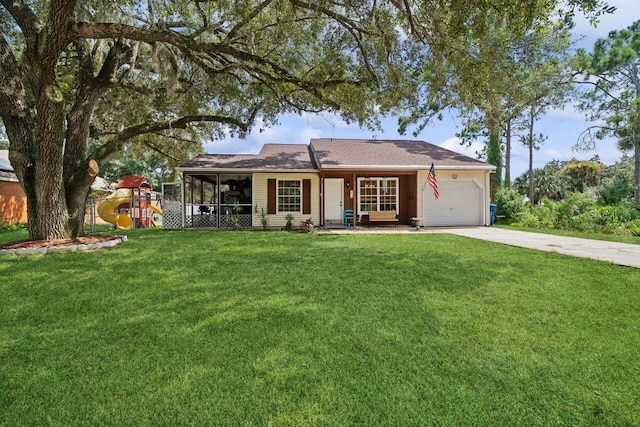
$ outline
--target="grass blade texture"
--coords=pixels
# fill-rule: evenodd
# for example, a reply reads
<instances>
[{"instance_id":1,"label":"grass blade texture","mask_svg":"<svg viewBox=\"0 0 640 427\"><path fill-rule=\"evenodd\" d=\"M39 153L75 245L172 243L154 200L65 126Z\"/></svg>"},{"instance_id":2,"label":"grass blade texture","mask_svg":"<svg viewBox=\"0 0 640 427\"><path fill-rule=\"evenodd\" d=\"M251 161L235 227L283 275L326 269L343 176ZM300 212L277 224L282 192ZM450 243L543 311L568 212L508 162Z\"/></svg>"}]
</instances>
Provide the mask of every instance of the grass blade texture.
<instances>
[{"instance_id":1,"label":"grass blade texture","mask_svg":"<svg viewBox=\"0 0 640 427\"><path fill-rule=\"evenodd\" d=\"M143 230L130 233L128 243L107 250L0 258L0 424L9 425L439 425L640 425L640 327L640 270L441 234L367 235L313 235L278 232L203 232Z\"/></svg>"}]
</instances>

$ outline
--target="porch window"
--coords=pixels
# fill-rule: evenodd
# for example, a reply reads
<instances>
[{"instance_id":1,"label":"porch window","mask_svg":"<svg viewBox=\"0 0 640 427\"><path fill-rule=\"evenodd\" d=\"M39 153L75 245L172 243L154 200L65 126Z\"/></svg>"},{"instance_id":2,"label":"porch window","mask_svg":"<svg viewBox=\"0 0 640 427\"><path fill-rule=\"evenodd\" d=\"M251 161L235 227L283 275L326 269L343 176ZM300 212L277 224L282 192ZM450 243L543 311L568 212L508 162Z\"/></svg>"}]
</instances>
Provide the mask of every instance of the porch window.
<instances>
[{"instance_id":1,"label":"porch window","mask_svg":"<svg viewBox=\"0 0 640 427\"><path fill-rule=\"evenodd\" d=\"M301 213L302 193L302 184L301 180L279 180L277 187L277 197L278 213Z\"/></svg>"},{"instance_id":2,"label":"porch window","mask_svg":"<svg viewBox=\"0 0 640 427\"><path fill-rule=\"evenodd\" d=\"M393 211L398 212L398 178L388 178L384 177L366 178L358 178L358 198L359 214L367 214L368 212L387 211Z\"/></svg>"}]
</instances>

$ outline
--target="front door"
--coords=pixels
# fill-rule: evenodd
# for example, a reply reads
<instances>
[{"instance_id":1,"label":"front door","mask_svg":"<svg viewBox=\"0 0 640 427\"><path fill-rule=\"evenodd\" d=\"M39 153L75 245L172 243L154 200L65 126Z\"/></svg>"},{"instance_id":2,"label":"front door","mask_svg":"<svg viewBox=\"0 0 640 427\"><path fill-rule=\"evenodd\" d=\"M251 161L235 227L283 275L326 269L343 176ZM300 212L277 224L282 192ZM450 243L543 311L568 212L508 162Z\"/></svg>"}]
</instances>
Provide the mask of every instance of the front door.
<instances>
[{"instance_id":1,"label":"front door","mask_svg":"<svg viewBox=\"0 0 640 427\"><path fill-rule=\"evenodd\" d=\"M343 200L344 196L343 192L344 186L344 179L341 178L337 179L335 178L325 179L324 203L325 201L325 224L342 224L343 220Z\"/></svg>"}]
</instances>

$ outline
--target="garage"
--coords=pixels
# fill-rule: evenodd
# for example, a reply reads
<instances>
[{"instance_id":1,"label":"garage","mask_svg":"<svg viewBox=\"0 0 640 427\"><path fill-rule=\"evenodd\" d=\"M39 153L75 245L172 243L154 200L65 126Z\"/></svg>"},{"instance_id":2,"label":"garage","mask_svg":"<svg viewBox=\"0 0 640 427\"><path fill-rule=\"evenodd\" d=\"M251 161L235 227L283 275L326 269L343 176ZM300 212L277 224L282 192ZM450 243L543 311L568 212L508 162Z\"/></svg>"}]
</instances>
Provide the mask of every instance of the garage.
<instances>
[{"instance_id":1,"label":"garage","mask_svg":"<svg viewBox=\"0 0 640 427\"><path fill-rule=\"evenodd\" d=\"M439 179L438 184L440 197L435 199L432 188L428 185L424 186L424 192L423 196L424 206L424 226L478 226L483 225L484 213L483 205L484 195L484 187L477 179L459 179L443 180Z\"/></svg>"}]
</instances>

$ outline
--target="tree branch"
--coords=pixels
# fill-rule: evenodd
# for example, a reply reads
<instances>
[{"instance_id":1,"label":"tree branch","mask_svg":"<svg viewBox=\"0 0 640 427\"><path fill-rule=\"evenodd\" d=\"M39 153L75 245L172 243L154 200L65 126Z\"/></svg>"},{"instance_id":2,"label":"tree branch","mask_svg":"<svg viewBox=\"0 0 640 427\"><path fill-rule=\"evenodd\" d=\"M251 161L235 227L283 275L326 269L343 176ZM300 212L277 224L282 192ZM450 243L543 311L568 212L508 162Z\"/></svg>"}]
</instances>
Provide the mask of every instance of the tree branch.
<instances>
[{"instance_id":1,"label":"tree branch","mask_svg":"<svg viewBox=\"0 0 640 427\"><path fill-rule=\"evenodd\" d=\"M271 0L265 0L252 11L247 17L237 24L230 30L225 39L225 43L229 43L241 29L257 16L273 1Z\"/></svg>"},{"instance_id":2,"label":"tree branch","mask_svg":"<svg viewBox=\"0 0 640 427\"><path fill-rule=\"evenodd\" d=\"M24 182L25 177L33 172L35 137L34 138L35 120L27 103L26 92L19 65L8 43L2 34L0 34L0 116L9 140L9 156L18 177Z\"/></svg>"},{"instance_id":3,"label":"tree branch","mask_svg":"<svg viewBox=\"0 0 640 427\"><path fill-rule=\"evenodd\" d=\"M185 116L175 120L156 122L149 122L132 126L121 131L115 137L98 148L93 154L94 159L99 162L103 160L113 153L119 150L128 141L138 136L149 133L155 133L166 130L175 129L183 129L187 128L189 124L200 122L214 122L234 126L245 132L249 129L261 107L257 105L246 122L243 122L233 117L214 115L203 115Z\"/></svg>"},{"instance_id":4,"label":"tree branch","mask_svg":"<svg viewBox=\"0 0 640 427\"><path fill-rule=\"evenodd\" d=\"M44 40L44 45L37 48L39 52L37 56L43 63L42 69L47 71L42 74L49 78L54 79L54 75L48 76L46 74L53 74L53 70L61 53L72 40L68 37L66 28L71 18L77 0L52 0L50 4L47 25L47 33Z\"/></svg>"},{"instance_id":5,"label":"tree branch","mask_svg":"<svg viewBox=\"0 0 640 427\"><path fill-rule=\"evenodd\" d=\"M587 81L583 81L581 82L577 82L580 84L584 84L591 85L595 86L595 90L599 90L606 94L608 96L613 100L619 103L621 103L620 99L618 98L606 89L600 85L596 82Z\"/></svg>"},{"instance_id":6,"label":"tree branch","mask_svg":"<svg viewBox=\"0 0 640 427\"><path fill-rule=\"evenodd\" d=\"M162 137L181 142L184 142L196 145L201 143L199 141L191 140L193 139L182 138L172 135L165 134L158 132L152 132L152 134Z\"/></svg>"},{"instance_id":7,"label":"tree branch","mask_svg":"<svg viewBox=\"0 0 640 427\"><path fill-rule=\"evenodd\" d=\"M42 25L38 20L36 16L28 4L21 0L0 0L0 2L15 20L22 31L28 45L35 45L36 36L42 30Z\"/></svg>"},{"instance_id":8,"label":"tree branch","mask_svg":"<svg viewBox=\"0 0 640 427\"><path fill-rule=\"evenodd\" d=\"M589 127L580 133L577 139L576 143L572 148L573 151L589 151L595 149L596 145L594 140L598 139L597 136L592 133L593 130L598 129L606 131L611 131L615 129L605 126L599 125L595 125Z\"/></svg>"},{"instance_id":9,"label":"tree branch","mask_svg":"<svg viewBox=\"0 0 640 427\"><path fill-rule=\"evenodd\" d=\"M20 69L19 65L8 43L2 34L0 35L0 116L6 124L12 117L26 117L29 113L29 108L27 104L25 87L22 81Z\"/></svg>"},{"instance_id":10,"label":"tree branch","mask_svg":"<svg viewBox=\"0 0 640 427\"><path fill-rule=\"evenodd\" d=\"M191 58L195 58L195 53L202 52L211 55L213 60L217 55L226 55L237 60L236 67L267 76L274 82L284 82L294 84L306 90L324 88L340 84L357 84L357 81L337 80L319 82L305 81L291 74L284 68L266 58L243 51L226 44L216 43L204 43L198 42L189 37L171 31L155 29L143 28L122 24L102 24L72 23L69 30L74 37L85 38L125 38L142 41L148 43L164 42L177 48ZM200 66L205 65L201 61Z\"/></svg>"},{"instance_id":11,"label":"tree branch","mask_svg":"<svg viewBox=\"0 0 640 427\"><path fill-rule=\"evenodd\" d=\"M143 144L144 145L150 148L160 154L177 162L179 159L162 150L153 144L148 141L144 141Z\"/></svg>"},{"instance_id":12,"label":"tree branch","mask_svg":"<svg viewBox=\"0 0 640 427\"><path fill-rule=\"evenodd\" d=\"M143 95L148 96L153 95L156 91L147 87L136 85L126 82L120 82L116 84L115 83L114 87L132 91Z\"/></svg>"}]
</instances>

